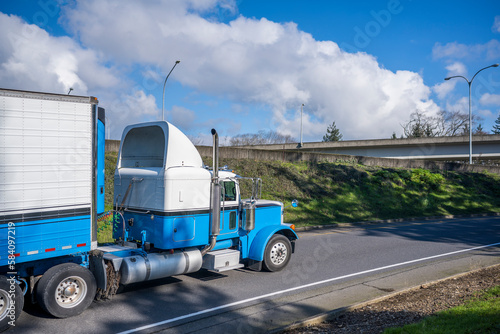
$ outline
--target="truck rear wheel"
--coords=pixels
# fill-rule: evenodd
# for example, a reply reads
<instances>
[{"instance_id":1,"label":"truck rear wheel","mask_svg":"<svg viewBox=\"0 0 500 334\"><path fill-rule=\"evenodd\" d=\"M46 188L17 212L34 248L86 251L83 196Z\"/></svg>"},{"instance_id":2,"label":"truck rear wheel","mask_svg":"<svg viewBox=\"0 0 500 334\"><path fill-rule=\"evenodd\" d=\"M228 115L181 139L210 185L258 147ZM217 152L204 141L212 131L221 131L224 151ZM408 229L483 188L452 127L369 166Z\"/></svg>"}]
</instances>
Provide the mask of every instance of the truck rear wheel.
<instances>
[{"instance_id":1,"label":"truck rear wheel","mask_svg":"<svg viewBox=\"0 0 500 334\"><path fill-rule=\"evenodd\" d=\"M22 311L24 303L24 297L21 289L17 283L10 281L4 276L0 276L0 333L8 329L15 324L15 320L19 317Z\"/></svg>"},{"instance_id":2,"label":"truck rear wheel","mask_svg":"<svg viewBox=\"0 0 500 334\"><path fill-rule=\"evenodd\" d=\"M278 271L282 270L287 265L290 260L292 250L290 240L286 237L279 234L275 234L270 240L265 248L263 265L264 269L271 272Z\"/></svg>"},{"instance_id":3,"label":"truck rear wheel","mask_svg":"<svg viewBox=\"0 0 500 334\"><path fill-rule=\"evenodd\" d=\"M91 305L96 293L96 282L93 274L86 268L73 263L64 263L51 268L42 276L37 285L36 293L38 302L45 311L57 318L65 318L77 315L81 313Z\"/></svg>"}]
</instances>

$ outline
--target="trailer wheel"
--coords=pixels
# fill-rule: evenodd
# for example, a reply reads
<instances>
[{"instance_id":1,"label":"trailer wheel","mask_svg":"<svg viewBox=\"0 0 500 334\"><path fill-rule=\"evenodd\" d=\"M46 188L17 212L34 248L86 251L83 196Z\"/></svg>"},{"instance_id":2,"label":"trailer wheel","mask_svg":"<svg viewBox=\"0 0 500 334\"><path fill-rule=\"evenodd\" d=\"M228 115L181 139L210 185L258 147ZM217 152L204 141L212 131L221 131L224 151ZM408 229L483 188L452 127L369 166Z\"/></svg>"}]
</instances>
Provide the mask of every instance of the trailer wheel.
<instances>
[{"instance_id":1,"label":"trailer wheel","mask_svg":"<svg viewBox=\"0 0 500 334\"><path fill-rule=\"evenodd\" d=\"M8 329L13 325L15 325L15 321L20 315L22 311L24 303L24 297L20 286L16 283L11 284L11 282L4 276L0 276L0 333ZM12 293L14 293L15 298L12 301Z\"/></svg>"},{"instance_id":2,"label":"trailer wheel","mask_svg":"<svg viewBox=\"0 0 500 334\"><path fill-rule=\"evenodd\" d=\"M290 260L292 250L290 240L286 237L279 234L275 234L270 240L265 248L263 265L264 269L271 272L278 271L282 270L287 265Z\"/></svg>"},{"instance_id":3,"label":"trailer wheel","mask_svg":"<svg viewBox=\"0 0 500 334\"><path fill-rule=\"evenodd\" d=\"M45 311L57 318L65 318L77 315L81 313L91 305L96 293L96 282L94 276L88 269L73 263L65 263L53 267L46 271L39 281L37 285L36 293L38 302Z\"/></svg>"}]
</instances>

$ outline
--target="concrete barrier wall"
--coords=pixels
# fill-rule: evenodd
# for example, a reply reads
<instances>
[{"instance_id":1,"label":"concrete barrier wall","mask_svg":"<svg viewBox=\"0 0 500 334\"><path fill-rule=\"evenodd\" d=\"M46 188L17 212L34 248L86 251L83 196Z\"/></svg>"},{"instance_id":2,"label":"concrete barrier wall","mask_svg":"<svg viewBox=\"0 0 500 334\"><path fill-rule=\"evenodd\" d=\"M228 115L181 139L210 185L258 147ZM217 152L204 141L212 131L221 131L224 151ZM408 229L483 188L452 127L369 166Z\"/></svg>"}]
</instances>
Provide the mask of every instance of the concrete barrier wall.
<instances>
[{"instance_id":1,"label":"concrete barrier wall","mask_svg":"<svg viewBox=\"0 0 500 334\"><path fill-rule=\"evenodd\" d=\"M320 162L322 161L329 162L348 163L391 168L422 168L432 170L442 170L468 172L481 172L486 171L500 175L500 167L494 166L472 165L457 163L423 160L395 159L366 157L362 156L343 155L319 153L311 153L299 151L281 150L261 150L226 147L219 147L219 154L220 158L229 158L259 160L276 160L293 162L302 161ZM212 147L208 146L196 146L202 157L212 157Z\"/></svg>"},{"instance_id":2,"label":"concrete barrier wall","mask_svg":"<svg viewBox=\"0 0 500 334\"><path fill-rule=\"evenodd\" d=\"M422 168L432 170L442 170L468 172L481 172L485 171L500 175L500 167L494 166L472 165L457 163L423 160L398 159L380 158L360 156L332 154L324 153L310 153L297 150L264 150L240 148L228 147L220 147L219 152L220 158L229 158L259 160L268 160L272 161L276 160L293 162L302 161L321 162L319 161L358 164L369 166L373 166L393 168ZM106 152L118 152L120 140L106 140ZM212 146L197 146L200 155L205 158L212 157Z\"/></svg>"},{"instance_id":3,"label":"concrete barrier wall","mask_svg":"<svg viewBox=\"0 0 500 334\"><path fill-rule=\"evenodd\" d=\"M111 152L118 153L120 145L120 140L105 140L105 151L107 152Z\"/></svg>"}]
</instances>

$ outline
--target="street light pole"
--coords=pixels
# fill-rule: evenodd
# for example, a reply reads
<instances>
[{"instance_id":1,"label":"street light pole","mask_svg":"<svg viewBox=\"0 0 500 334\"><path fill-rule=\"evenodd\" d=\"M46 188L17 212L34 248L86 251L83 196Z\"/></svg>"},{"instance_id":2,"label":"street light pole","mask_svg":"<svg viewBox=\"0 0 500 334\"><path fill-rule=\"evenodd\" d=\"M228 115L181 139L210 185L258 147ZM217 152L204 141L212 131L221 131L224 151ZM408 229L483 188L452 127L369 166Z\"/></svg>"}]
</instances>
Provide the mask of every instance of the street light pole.
<instances>
[{"instance_id":1,"label":"street light pole","mask_svg":"<svg viewBox=\"0 0 500 334\"><path fill-rule=\"evenodd\" d=\"M162 103L162 122L164 119L164 103L165 89L167 80L170 75L178 63L180 63L180 60L177 60L172 68L166 77L166 78L164 82L163 88Z\"/></svg>"},{"instance_id":2,"label":"street light pole","mask_svg":"<svg viewBox=\"0 0 500 334\"><path fill-rule=\"evenodd\" d=\"M472 164L472 123L471 102L471 86L474 79L478 73L488 68L493 67L497 67L500 65L498 64L494 64L483 68L476 72L470 81L466 78L463 76L457 75L459 76L453 76L445 78L444 80L449 80L453 78L463 78L468 83L469 93L469 164Z\"/></svg>"},{"instance_id":3,"label":"street light pole","mask_svg":"<svg viewBox=\"0 0 500 334\"><path fill-rule=\"evenodd\" d=\"M302 129L303 127L302 122L303 114L303 110L304 104L301 104L301 115L300 132L300 142L298 146L297 147L297 148L301 148L303 145Z\"/></svg>"}]
</instances>

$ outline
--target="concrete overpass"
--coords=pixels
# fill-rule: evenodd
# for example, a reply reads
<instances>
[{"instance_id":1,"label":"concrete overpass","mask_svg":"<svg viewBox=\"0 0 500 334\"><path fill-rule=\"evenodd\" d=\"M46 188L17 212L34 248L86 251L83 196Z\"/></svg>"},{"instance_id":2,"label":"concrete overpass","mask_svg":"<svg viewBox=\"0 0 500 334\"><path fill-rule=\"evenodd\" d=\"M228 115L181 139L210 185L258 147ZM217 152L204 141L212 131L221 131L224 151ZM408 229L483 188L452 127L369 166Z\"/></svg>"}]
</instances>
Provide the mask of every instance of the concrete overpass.
<instances>
[{"instance_id":1,"label":"concrete overpass","mask_svg":"<svg viewBox=\"0 0 500 334\"><path fill-rule=\"evenodd\" d=\"M392 168L422 168L434 170L443 170L467 172L481 172L486 171L500 175L500 166L462 163L454 163L460 161L468 161L468 137L444 137L438 138L402 139L348 141L324 143L303 143L305 148L297 149L297 144L261 145L242 147L220 147L220 158L227 158L261 160L298 161L310 161L347 162L372 166ZM476 159L500 161L500 135L475 136L473 146ZM118 152L120 141L116 140L106 140L106 152ZM202 157L212 157L212 146L196 146Z\"/></svg>"},{"instance_id":2,"label":"concrete overpass","mask_svg":"<svg viewBox=\"0 0 500 334\"><path fill-rule=\"evenodd\" d=\"M327 153L385 158L459 161L468 160L469 154L469 136L458 136L454 137L438 137L372 140L361 140L330 142L305 142L300 150L306 152ZM500 135L484 135L480 136L473 136L473 160L500 160ZM262 145L244 146L245 148L271 150L297 150L297 143L292 144L280 144Z\"/></svg>"}]
</instances>

